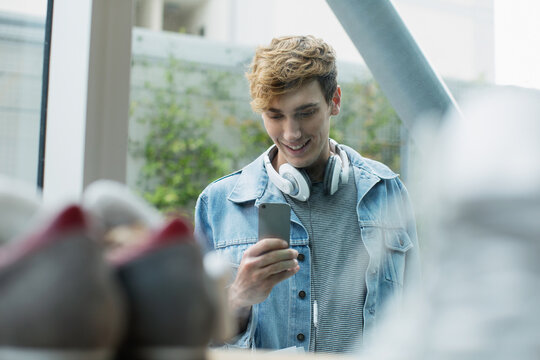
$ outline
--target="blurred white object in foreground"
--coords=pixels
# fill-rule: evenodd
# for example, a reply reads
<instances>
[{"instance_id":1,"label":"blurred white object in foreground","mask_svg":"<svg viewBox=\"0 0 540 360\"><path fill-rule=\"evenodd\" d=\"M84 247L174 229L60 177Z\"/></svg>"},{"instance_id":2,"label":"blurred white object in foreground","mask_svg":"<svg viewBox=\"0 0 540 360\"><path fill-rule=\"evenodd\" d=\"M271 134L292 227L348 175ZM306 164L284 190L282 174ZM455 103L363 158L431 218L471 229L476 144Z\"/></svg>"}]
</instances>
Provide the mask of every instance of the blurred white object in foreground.
<instances>
[{"instance_id":1,"label":"blurred white object in foreground","mask_svg":"<svg viewBox=\"0 0 540 360\"><path fill-rule=\"evenodd\" d=\"M212 339L214 343L223 343L228 341L236 335L237 331L236 320L233 315L233 312L229 305L228 298L228 287L233 280L232 266L223 256L215 251L211 251L204 255L203 262L206 273L213 284L213 294L218 306L218 318L213 330Z\"/></svg>"},{"instance_id":2,"label":"blurred white object in foreground","mask_svg":"<svg viewBox=\"0 0 540 360\"><path fill-rule=\"evenodd\" d=\"M107 229L120 225L139 223L152 229L160 228L164 222L163 216L157 210L144 200L131 191L126 185L110 180L96 180L86 188L82 197L82 205L86 210L101 221L103 226Z\"/></svg>"},{"instance_id":3,"label":"blurred white object in foreground","mask_svg":"<svg viewBox=\"0 0 540 360\"><path fill-rule=\"evenodd\" d=\"M429 168L423 168L424 183L428 183L425 196L430 199L430 207L422 212L433 215L424 221L430 222L431 231L423 241L430 242L430 251L424 253L426 266L423 270L426 286L425 299L414 299L405 306L403 314L390 319L380 330L380 336L364 354L370 359L536 359L540 357L540 95L517 89L501 89L477 94L462 102L463 118L453 115L447 118L430 154Z\"/></svg>"},{"instance_id":4,"label":"blurred white object in foreground","mask_svg":"<svg viewBox=\"0 0 540 360\"><path fill-rule=\"evenodd\" d=\"M0 245L9 241L11 241L25 232L30 225L35 219L36 215L39 211L41 206L41 195L34 185L22 181L10 178L0 174Z\"/></svg>"}]
</instances>

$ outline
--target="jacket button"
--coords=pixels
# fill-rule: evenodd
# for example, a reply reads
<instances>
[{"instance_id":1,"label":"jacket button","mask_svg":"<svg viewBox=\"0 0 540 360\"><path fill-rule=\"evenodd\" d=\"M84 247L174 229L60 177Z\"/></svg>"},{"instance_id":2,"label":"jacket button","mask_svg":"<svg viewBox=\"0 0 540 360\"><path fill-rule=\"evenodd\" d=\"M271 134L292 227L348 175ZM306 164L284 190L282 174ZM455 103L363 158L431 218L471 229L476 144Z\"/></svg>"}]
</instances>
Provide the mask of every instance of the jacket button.
<instances>
[{"instance_id":1,"label":"jacket button","mask_svg":"<svg viewBox=\"0 0 540 360\"><path fill-rule=\"evenodd\" d=\"M375 314L375 310L372 306L371 308L368 309L370 310L368 310L371 315L374 315Z\"/></svg>"},{"instance_id":2,"label":"jacket button","mask_svg":"<svg viewBox=\"0 0 540 360\"><path fill-rule=\"evenodd\" d=\"M297 335L297 339L300 341L304 341L305 339L305 338L304 334L300 333Z\"/></svg>"},{"instance_id":3,"label":"jacket button","mask_svg":"<svg viewBox=\"0 0 540 360\"><path fill-rule=\"evenodd\" d=\"M305 257L304 254L298 254L297 260L300 261L304 261Z\"/></svg>"},{"instance_id":4,"label":"jacket button","mask_svg":"<svg viewBox=\"0 0 540 360\"><path fill-rule=\"evenodd\" d=\"M301 299L304 299L306 295L305 291L301 290L303 291L298 292L300 293L298 294Z\"/></svg>"}]
</instances>

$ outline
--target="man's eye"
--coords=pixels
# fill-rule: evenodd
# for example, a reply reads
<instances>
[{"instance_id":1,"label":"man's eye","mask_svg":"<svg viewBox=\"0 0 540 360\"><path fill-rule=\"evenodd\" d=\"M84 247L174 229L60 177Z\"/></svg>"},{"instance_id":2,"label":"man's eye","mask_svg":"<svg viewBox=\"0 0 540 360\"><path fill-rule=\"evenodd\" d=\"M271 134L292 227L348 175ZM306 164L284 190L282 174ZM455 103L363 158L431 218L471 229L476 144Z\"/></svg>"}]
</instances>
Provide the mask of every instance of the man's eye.
<instances>
[{"instance_id":1,"label":"man's eye","mask_svg":"<svg viewBox=\"0 0 540 360\"><path fill-rule=\"evenodd\" d=\"M279 114L277 115L271 115L270 118L276 120L283 118L283 115L279 115Z\"/></svg>"},{"instance_id":2,"label":"man's eye","mask_svg":"<svg viewBox=\"0 0 540 360\"><path fill-rule=\"evenodd\" d=\"M299 117L304 118L312 116L314 113L315 115L316 110L310 110L312 111L303 112L298 114Z\"/></svg>"}]
</instances>

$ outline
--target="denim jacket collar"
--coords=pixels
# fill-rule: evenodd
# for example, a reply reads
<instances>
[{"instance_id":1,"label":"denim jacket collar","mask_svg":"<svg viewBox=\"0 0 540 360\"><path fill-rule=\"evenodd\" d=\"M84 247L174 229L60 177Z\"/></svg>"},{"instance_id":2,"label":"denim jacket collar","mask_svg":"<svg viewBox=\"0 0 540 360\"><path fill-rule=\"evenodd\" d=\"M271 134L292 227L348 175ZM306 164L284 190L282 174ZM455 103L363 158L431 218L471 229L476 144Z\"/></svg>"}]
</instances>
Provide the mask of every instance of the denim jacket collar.
<instances>
[{"instance_id":1,"label":"denim jacket collar","mask_svg":"<svg viewBox=\"0 0 540 360\"><path fill-rule=\"evenodd\" d=\"M281 192L271 182L269 187L269 177L264 169L263 153L255 160L243 168L233 189L227 199L236 203L241 203L256 200L256 207L261 201L268 202L284 202L285 200ZM263 195L265 195L263 200L262 201Z\"/></svg>"},{"instance_id":2,"label":"denim jacket collar","mask_svg":"<svg viewBox=\"0 0 540 360\"><path fill-rule=\"evenodd\" d=\"M263 153L255 160L243 168L233 189L227 198L234 203L241 203L255 200L256 207L262 202L284 202L286 201L282 193L273 183L269 182L269 178L264 168ZM355 176L359 200L381 179L391 179L399 176L386 167L378 166L378 163L370 163L356 152L347 146L341 145L348 155L351 167L357 169Z\"/></svg>"}]
</instances>

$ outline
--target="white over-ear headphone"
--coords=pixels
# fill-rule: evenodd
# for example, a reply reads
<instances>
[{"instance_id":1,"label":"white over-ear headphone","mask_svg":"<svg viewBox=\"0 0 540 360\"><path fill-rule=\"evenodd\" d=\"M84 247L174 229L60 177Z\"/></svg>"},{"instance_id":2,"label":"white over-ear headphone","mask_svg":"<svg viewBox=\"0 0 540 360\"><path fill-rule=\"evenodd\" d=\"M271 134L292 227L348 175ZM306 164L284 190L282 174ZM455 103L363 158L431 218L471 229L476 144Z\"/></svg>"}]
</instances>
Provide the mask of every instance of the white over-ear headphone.
<instances>
[{"instance_id":1,"label":"white over-ear headphone","mask_svg":"<svg viewBox=\"0 0 540 360\"><path fill-rule=\"evenodd\" d=\"M311 182L309 177L303 169L298 169L287 163L281 165L278 174L272 165L271 161L276 155L278 150L276 146L272 145L266 152L264 156L264 164L269 177L273 184L277 186L282 192L292 197L301 201L305 201L309 198L311 189ZM330 144L334 151L335 155L330 156L325 169L323 184L324 190L326 194L332 195L338 190L340 179L342 184L347 184L349 176L349 161L346 153L335 140L329 139Z\"/></svg>"}]
</instances>

